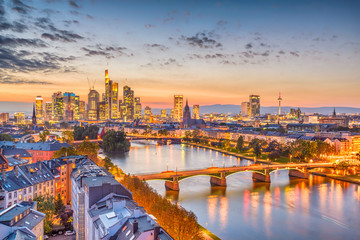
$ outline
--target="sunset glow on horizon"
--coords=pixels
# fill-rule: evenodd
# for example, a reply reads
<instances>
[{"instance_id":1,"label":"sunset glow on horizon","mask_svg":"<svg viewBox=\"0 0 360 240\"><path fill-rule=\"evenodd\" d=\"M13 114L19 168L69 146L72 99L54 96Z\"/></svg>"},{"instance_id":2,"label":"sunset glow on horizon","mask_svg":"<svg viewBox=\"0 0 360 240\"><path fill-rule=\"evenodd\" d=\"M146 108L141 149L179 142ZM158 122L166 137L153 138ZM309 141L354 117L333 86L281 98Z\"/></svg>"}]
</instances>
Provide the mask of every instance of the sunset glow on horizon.
<instances>
[{"instance_id":1,"label":"sunset glow on horizon","mask_svg":"<svg viewBox=\"0 0 360 240\"><path fill-rule=\"evenodd\" d=\"M108 63L110 79L119 84L119 99L122 99L122 89L125 84L131 87L144 106L155 108L167 108L173 106L173 95L180 94L189 99L189 104L209 105L214 104L237 104L248 100L250 94L261 95L261 106L276 106L279 92L282 96L284 106L314 107L333 106L360 107L359 91L360 87L360 16L358 12L360 1L303 1L299 2L287 1L266 2L262 1L181 1L177 2L161 1L67 1L0 1L0 101L33 102L36 96L42 96L46 103L55 91L74 92L86 101L89 90L88 77L91 84L96 81L95 88L100 94L104 92L105 69Z\"/></svg>"}]
</instances>

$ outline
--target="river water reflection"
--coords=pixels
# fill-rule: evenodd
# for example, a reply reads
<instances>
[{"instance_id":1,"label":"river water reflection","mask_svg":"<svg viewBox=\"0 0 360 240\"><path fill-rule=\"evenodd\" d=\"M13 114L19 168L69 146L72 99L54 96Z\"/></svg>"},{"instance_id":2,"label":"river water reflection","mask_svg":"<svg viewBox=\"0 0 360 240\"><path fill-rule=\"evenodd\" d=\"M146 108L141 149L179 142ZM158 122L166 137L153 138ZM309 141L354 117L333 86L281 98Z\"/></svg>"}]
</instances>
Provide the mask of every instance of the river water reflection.
<instances>
[{"instance_id":1,"label":"river water reflection","mask_svg":"<svg viewBox=\"0 0 360 240\"><path fill-rule=\"evenodd\" d=\"M253 183L250 172L244 172L231 175L227 179L227 187L210 187L209 176L199 176L186 179L180 182L180 192L166 191L164 185L164 181L156 180L149 182L158 192L170 199L177 201L185 208L192 211L197 215L199 223L206 227L222 239L345 239L360 239L360 186L330 179L311 175L308 180L296 179L289 179L286 169L271 173L271 184L261 183ZM250 161L227 156L217 152L200 148L182 145L171 145L159 146L133 142L130 152L123 154L109 155L109 157L127 173L148 173L165 171L166 169L173 170L197 169L216 166L250 165Z\"/></svg>"}]
</instances>

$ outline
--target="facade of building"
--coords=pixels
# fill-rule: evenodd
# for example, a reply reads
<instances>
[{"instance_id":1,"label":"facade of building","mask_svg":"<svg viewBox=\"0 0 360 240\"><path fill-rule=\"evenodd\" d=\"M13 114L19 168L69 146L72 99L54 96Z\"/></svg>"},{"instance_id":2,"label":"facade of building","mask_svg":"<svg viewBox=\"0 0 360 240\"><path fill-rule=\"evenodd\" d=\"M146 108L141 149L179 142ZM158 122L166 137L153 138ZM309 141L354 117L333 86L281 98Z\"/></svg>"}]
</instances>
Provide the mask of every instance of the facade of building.
<instances>
[{"instance_id":1,"label":"facade of building","mask_svg":"<svg viewBox=\"0 0 360 240\"><path fill-rule=\"evenodd\" d=\"M52 102L46 102L45 105L45 121L51 121L52 119Z\"/></svg>"},{"instance_id":2,"label":"facade of building","mask_svg":"<svg viewBox=\"0 0 360 240\"><path fill-rule=\"evenodd\" d=\"M43 98L41 96L37 96L35 101L36 107L36 117L39 123L42 123L43 121L44 116L43 103Z\"/></svg>"},{"instance_id":3,"label":"facade of building","mask_svg":"<svg viewBox=\"0 0 360 240\"><path fill-rule=\"evenodd\" d=\"M16 125L24 125L25 123L25 113L23 112L15 112L14 115L14 120Z\"/></svg>"},{"instance_id":4,"label":"facade of building","mask_svg":"<svg viewBox=\"0 0 360 240\"><path fill-rule=\"evenodd\" d=\"M64 118L64 110L63 105L64 107L64 101L62 92L59 91L59 92L54 93L52 97L52 119L57 122L62 121Z\"/></svg>"},{"instance_id":5,"label":"facade of building","mask_svg":"<svg viewBox=\"0 0 360 240\"><path fill-rule=\"evenodd\" d=\"M88 211L93 205L106 196L111 193L120 195L132 199L132 194L116 180L114 178L110 173L94 164L88 164L76 168L71 175L72 197L72 206L74 219L73 224L76 233L76 239L81 240L90 239L90 235L88 223Z\"/></svg>"},{"instance_id":6,"label":"facade of building","mask_svg":"<svg viewBox=\"0 0 360 240\"><path fill-rule=\"evenodd\" d=\"M151 121L152 113L152 111L150 107L148 106L146 106L144 112L144 119L147 121Z\"/></svg>"},{"instance_id":7,"label":"facade of building","mask_svg":"<svg viewBox=\"0 0 360 240\"><path fill-rule=\"evenodd\" d=\"M9 121L9 113L1 113L0 116L0 123L5 123Z\"/></svg>"},{"instance_id":8,"label":"facade of building","mask_svg":"<svg viewBox=\"0 0 360 240\"><path fill-rule=\"evenodd\" d=\"M161 118L167 118L167 113L166 109L162 109L161 112Z\"/></svg>"},{"instance_id":9,"label":"facade of building","mask_svg":"<svg viewBox=\"0 0 360 240\"><path fill-rule=\"evenodd\" d=\"M193 105L193 118L196 119L200 119L200 116L199 105Z\"/></svg>"},{"instance_id":10,"label":"facade of building","mask_svg":"<svg viewBox=\"0 0 360 240\"><path fill-rule=\"evenodd\" d=\"M135 97L134 100L134 119L141 119L142 117L142 111L141 113L142 109L141 106L140 97Z\"/></svg>"},{"instance_id":11,"label":"facade of building","mask_svg":"<svg viewBox=\"0 0 360 240\"><path fill-rule=\"evenodd\" d=\"M248 102L242 102L241 105L241 115L245 117L245 116L249 116L250 114L250 103Z\"/></svg>"},{"instance_id":12,"label":"facade of building","mask_svg":"<svg viewBox=\"0 0 360 240\"><path fill-rule=\"evenodd\" d=\"M132 121L134 118L134 91L127 85L123 87L123 103L126 107L126 111L124 112L123 113L124 118L122 119L125 121Z\"/></svg>"},{"instance_id":13,"label":"facade of building","mask_svg":"<svg viewBox=\"0 0 360 240\"><path fill-rule=\"evenodd\" d=\"M183 95L174 95L174 115L173 117L175 121L177 121L181 122L183 118Z\"/></svg>"},{"instance_id":14,"label":"facade of building","mask_svg":"<svg viewBox=\"0 0 360 240\"><path fill-rule=\"evenodd\" d=\"M35 205L24 202L20 204L15 204L0 212L0 239L15 239L13 240L21 239L28 240L32 239L41 240L43 239L44 231L44 224L45 214L38 211L33 207L37 205Z\"/></svg>"},{"instance_id":15,"label":"facade of building","mask_svg":"<svg viewBox=\"0 0 360 240\"><path fill-rule=\"evenodd\" d=\"M99 94L96 90L92 89L90 89L90 91L88 95L88 119L91 120L97 120L98 118L97 119L98 104L100 95Z\"/></svg>"},{"instance_id":16,"label":"facade of building","mask_svg":"<svg viewBox=\"0 0 360 240\"><path fill-rule=\"evenodd\" d=\"M252 117L260 116L260 96L258 95L250 95L249 98L249 104L250 112L249 116Z\"/></svg>"},{"instance_id":17,"label":"facade of building","mask_svg":"<svg viewBox=\"0 0 360 240\"><path fill-rule=\"evenodd\" d=\"M97 118L98 120L102 120L102 121L106 120L106 106L105 101L100 101L102 102L98 102L97 114Z\"/></svg>"}]
</instances>

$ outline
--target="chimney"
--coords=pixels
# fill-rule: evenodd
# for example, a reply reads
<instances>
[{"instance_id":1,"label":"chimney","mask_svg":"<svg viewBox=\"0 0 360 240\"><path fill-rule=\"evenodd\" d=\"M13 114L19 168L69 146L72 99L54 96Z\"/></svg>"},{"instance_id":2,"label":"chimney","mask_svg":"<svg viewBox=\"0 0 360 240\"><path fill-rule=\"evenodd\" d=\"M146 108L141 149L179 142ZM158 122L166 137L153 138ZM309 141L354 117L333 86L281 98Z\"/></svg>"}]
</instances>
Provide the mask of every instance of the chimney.
<instances>
[{"instance_id":1,"label":"chimney","mask_svg":"<svg viewBox=\"0 0 360 240\"><path fill-rule=\"evenodd\" d=\"M160 226L155 226L154 229L154 240L158 240L158 236L160 232Z\"/></svg>"},{"instance_id":2,"label":"chimney","mask_svg":"<svg viewBox=\"0 0 360 240\"><path fill-rule=\"evenodd\" d=\"M133 223L132 222L133 231L134 235L138 230L138 223L135 219Z\"/></svg>"},{"instance_id":3,"label":"chimney","mask_svg":"<svg viewBox=\"0 0 360 240\"><path fill-rule=\"evenodd\" d=\"M20 167L16 166L14 167L15 175L18 179L19 175L18 168Z\"/></svg>"}]
</instances>

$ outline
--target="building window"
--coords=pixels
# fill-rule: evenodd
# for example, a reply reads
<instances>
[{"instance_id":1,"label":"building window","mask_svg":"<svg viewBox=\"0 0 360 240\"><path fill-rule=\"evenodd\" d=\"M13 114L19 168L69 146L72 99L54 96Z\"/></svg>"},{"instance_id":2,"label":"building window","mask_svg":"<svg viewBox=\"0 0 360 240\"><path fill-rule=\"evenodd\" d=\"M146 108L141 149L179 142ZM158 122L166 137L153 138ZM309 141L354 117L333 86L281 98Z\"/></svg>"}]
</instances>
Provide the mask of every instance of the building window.
<instances>
[{"instance_id":1,"label":"building window","mask_svg":"<svg viewBox=\"0 0 360 240\"><path fill-rule=\"evenodd\" d=\"M32 190L30 186L29 188L29 192L30 194Z\"/></svg>"},{"instance_id":2,"label":"building window","mask_svg":"<svg viewBox=\"0 0 360 240\"><path fill-rule=\"evenodd\" d=\"M47 182L47 186L49 186L49 182Z\"/></svg>"},{"instance_id":3,"label":"building window","mask_svg":"<svg viewBox=\"0 0 360 240\"><path fill-rule=\"evenodd\" d=\"M9 193L8 196L9 199L13 198L12 197L12 193Z\"/></svg>"},{"instance_id":4,"label":"building window","mask_svg":"<svg viewBox=\"0 0 360 240\"><path fill-rule=\"evenodd\" d=\"M22 199L22 196L23 195L19 194L19 203Z\"/></svg>"},{"instance_id":5,"label":"building window","mask_svg":"<svg viewBox=\"0 0 360 240\"><path fill-rule=\"evenodd\" d=\"M44 185L43 190L44 194L46 191L46 187Z\"/></svg>"},{"instance_id":6,"label":"building window","mask_svg":"<svg viewBox=\"0 0 360 240\"><path fill-rule=\"evenodd\" d=\"M34 186L34 191L37 191L37 185Z\"/></svg>"},{"instance_id":7,"label":"building window","mask_svg":"<svg viewBox=\"0 0 360 240\"><path fill-rule=\"evenodd\" d=\"M17 192L15 190L14 194L14 198L18 197L17 196Z\"/></svg>"},{"instance_id":8,"label":"building window","mask_svg":"<svg viewBox=\"0 0 360 240\"><path fill-rule=\"evenodd\" d=\"M51 181L51 186L55 185L54 184L54 181Z\"/></svg>"},{"instance_id":9,"label":"building window","mask_svg":"<svg viewBox=\"0 0 360 240\"><path fill-rule=\"evenodd\" d=\"M24 194L26 194L27 193L26 188L24 188L23 193Z\"/></svg>"}]
</instances>

